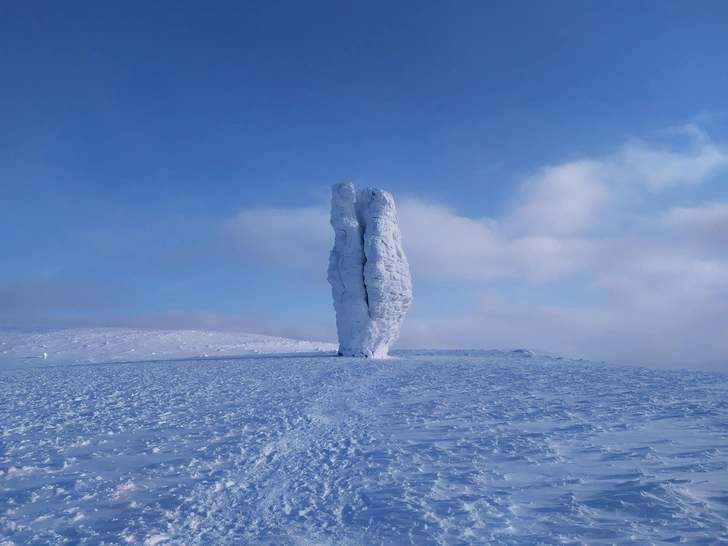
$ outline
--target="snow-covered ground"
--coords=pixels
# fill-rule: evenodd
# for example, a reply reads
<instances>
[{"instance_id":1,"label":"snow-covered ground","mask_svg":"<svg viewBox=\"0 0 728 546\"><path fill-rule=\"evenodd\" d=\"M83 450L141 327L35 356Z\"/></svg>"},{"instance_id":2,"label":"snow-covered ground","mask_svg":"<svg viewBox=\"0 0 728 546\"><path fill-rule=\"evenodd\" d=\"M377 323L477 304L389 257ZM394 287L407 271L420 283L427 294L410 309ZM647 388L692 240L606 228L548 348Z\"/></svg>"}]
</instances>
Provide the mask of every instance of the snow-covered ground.
<instances>
[{"instance_id":1,"label":"snow-covered ground","mask_svg":"<svg viewBox=\"0 0 728 546\"><path fill-rule=\"evenodd\" d=\"M334 357L326 345L230 334L79 330L74 333L1 331L4 353L0 371L0 544L597 544L728 543L728 374L620 367L511 352L481 351L403 351L384 361Z\"/></svg>"}]
</instances>

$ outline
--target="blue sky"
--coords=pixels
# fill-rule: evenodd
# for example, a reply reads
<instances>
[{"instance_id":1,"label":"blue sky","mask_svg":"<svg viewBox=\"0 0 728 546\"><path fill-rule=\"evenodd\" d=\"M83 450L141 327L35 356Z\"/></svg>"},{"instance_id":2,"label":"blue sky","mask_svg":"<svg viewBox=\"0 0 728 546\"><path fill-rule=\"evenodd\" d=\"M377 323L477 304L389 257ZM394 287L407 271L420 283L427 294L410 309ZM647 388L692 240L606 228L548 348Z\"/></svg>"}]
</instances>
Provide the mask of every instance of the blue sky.
<instances>
[{"instance_id":1,"label":"blue sky","mask_svg":"<svg viewBox=\"0 0 728 546\"><path fill-rule=\"evenodd\" d=\"M332 239L327 213L330 185L342 181L388 189L399 203L405 249L410 256L416 300L402 333L401 347L532 347L570 356L661 364L725 359L728 354L728 87L726 2L432 2L90 2L0 2L0 321L9 324L99 324L233 329L332 340L334 319L325 272Z\"/></svg>"}]
</instances>

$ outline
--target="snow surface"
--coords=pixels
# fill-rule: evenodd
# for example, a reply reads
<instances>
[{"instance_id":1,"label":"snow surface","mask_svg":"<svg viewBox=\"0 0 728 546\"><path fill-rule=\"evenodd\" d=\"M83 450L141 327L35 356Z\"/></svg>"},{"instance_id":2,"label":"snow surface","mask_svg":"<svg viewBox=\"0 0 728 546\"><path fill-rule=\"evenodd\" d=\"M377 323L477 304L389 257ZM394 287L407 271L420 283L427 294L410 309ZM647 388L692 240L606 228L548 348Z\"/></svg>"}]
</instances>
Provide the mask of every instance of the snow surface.
<instances>
[{"instance_id":1,"label":"snow surface","mask_svg":"<svg viewBox=\"0 0 728 546\"><path fill-rule=\"evenodd\" d=\"M388 360L335 358L335 352L312 354L241 354L234 357L63 365L60 355L76 354L73 345L63 349L58 332L32 333L13 354L49 354L30 367L24 360L0 368L0 544L364 544L728 544L728 374L620 367L540 356L524 351L400 351ZM218 334L187 332L178 343L213 352ZM106 346L95 345L108 331L76 331L76 343L88 345L86 359ZM169 332L148 332L148 339L168 340Z\"/></svg>"},{"instance_id":2,"label":"snow surface","mask_svg":"<svg viewBox=\"0 0 728 546\"><path fill-rule=\"evenodd\" d=\"M412 286L407 258L404 253L394 199L388 192L375 188L366 188L355 193L353 183L343 183L332 186L332 202L331 223L335 233L335 242L329 258L328 280L332 288L340 344L339 352L347 356L386 357L390 346L397 340L406 313L412 302Z\"/></svg>"}]
</instances>

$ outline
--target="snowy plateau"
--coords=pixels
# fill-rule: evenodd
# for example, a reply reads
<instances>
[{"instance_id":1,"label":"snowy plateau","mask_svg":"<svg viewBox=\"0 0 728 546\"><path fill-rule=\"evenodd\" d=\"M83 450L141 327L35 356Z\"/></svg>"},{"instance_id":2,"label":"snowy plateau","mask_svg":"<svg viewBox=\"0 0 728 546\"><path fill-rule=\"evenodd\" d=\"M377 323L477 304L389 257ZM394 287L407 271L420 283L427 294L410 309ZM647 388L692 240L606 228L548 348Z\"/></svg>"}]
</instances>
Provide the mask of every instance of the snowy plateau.
<instances>
[{"instance_id":1,"label":"snowy plateau","mask_svg":"<svg viewBox=\"0 0 728 546\"><path fill-rule=\"evenodd\" d=\"M230 333L104 329L26 330L0 329L0 544L282 545L459 544L728 544L728 373L624 367L536 355L526 351L395 351L385 360L336 357L336 345Z\"/></svg>"}]
</instances>

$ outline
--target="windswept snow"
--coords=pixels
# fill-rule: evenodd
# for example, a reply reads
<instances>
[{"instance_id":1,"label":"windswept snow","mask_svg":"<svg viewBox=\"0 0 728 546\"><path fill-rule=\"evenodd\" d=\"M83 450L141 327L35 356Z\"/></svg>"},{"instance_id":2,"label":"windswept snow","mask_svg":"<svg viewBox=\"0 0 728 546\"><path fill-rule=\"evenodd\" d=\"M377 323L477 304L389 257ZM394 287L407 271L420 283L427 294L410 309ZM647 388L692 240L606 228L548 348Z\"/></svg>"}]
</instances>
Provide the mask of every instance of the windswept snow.
<instances>
[{"instance_id":1,"label":"windswept snow","mask_svg":"<svg viewBox=\"0 0 728 546\"><path fill-rule=\"evenodd\" d=\"M197 358L214 358L260 354L335 351L336 345L328 343L302 341L262 335L212 331L156 330L136 330L119 328L25 329L0 328L0 367L34 366L163 360Z\"/></svg>"},{"instance_id":2,"label":"windswept snow","mask_svg":"<svg viewBox=\"0 0 728 546\"><path fill-rule=\"evenodd\" d=\"M337 359L330 356L246 354L226 359L200 359L65 366L14 367L0 370L0 422L2 426L0 465L0 543L7 544L393 544L715 544L728 542L728 374L627 368L514 352L478 351L400 351L390 361Z\"/></svg>"}]
</instances>

